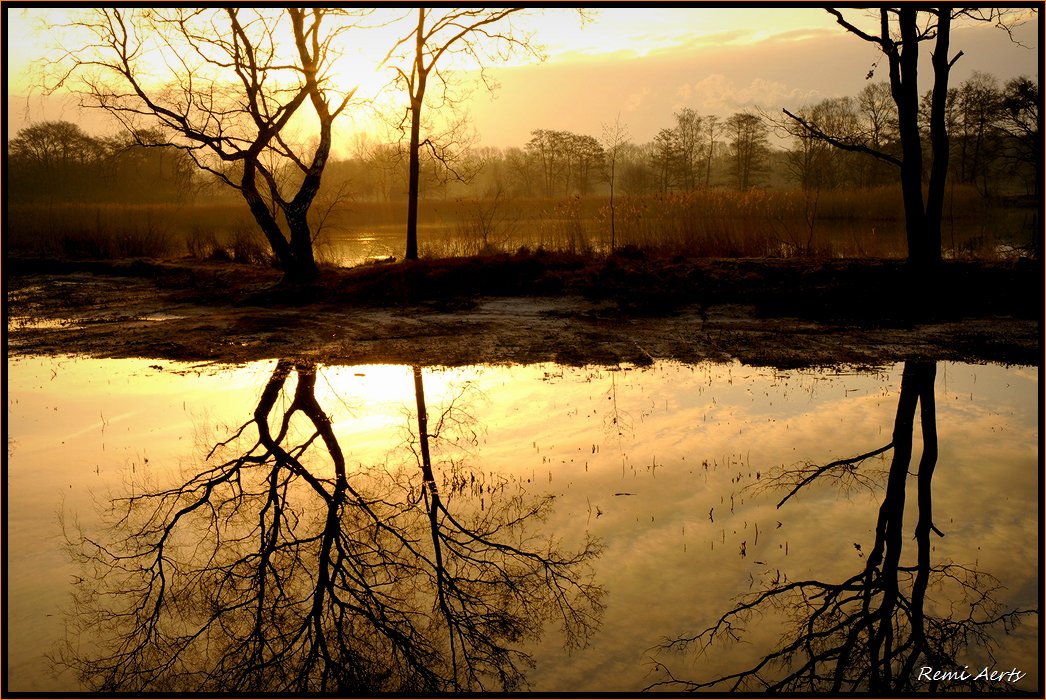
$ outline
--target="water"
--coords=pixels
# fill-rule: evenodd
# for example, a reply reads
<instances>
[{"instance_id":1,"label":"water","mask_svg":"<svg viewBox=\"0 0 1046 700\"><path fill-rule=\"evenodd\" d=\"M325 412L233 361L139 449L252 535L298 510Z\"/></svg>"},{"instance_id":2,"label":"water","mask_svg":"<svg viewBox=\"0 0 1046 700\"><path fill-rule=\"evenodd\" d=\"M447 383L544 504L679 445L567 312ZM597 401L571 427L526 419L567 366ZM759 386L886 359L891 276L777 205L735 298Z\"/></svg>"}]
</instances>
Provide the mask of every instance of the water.
<instances>
[{"instance_id":1,"label":"water","mask_svg":"<svg viewBox=\"0 0 1046 700\"><path fill-rule=\"evenodd\" d=\"M868 257L903 258L906 250L903 220L875 219L871 221L827 219L817 221L813 237L805 217L771 217L767 221L726 217L701 224L688 215L674 221L666 211L669 221L631 219L623 214L618 221L616 246L634 245L686 252L691 254L738 255L800 256L810 254L832 258ZM418 225L418 242L421 256L479 255L494 251L511 253L522 247L554 250L610 252L611 239L605 212L591 211L580 217L565 216L547 201L500 212L492 203L455 201L429 204L433 208ZM1010 260L1026 257L1035 229L1027 212L1019 209L993 209L990 226L977 217L949 220L943 233L944 242L943 257L950 259L980 258ZM362 220L331 224L325 229L318 249L324 261L348 267L392 257L402 259L405 249L405 223L381 223Z\"/></svg>"},{"instance_id":2,"label":"water","mask_svg":"<svg viewBox=\"0 0 1046 700\"><path fill-rule=\"evenodd\" d=\"M745 644L715 644L700 657L658 651L663 641L699 633L732 608L737 598L783 581L839 582L860 572L871 555L891 452L864 460L848 480L818 478L777 509L789 486L769 487L782 470L815 467L882 448L891 441L903 368L900 364L877 372L771 370L732 365L659 362L648 368L569 368L556 365L417 368L406 366L311 367L273 361L230 367L149 361L48 358L14 358L8 362L7 603L9 690L50 692L80 688L68 669L53 675L46 658L81 618L67 617L73 592L93 592L86 602L102 611L117 609L123 599L98 594L121 579L73 562L62 544L81 533L109 545L130 534L127 525L103 531L103 512L116 500L191 484L193 477L247 455L261 456L254 425L237 434L261 405L275 435L286 412L297 408L282 446L304 444L327 415L339 451L313 440L299 460L313 481L284 469L287 486L276 502L295 517L285 527L299 539L279 556L288 599L308 600L324 531L353 552L343 565L374 590L373 598L353 598L359 611L371 604L416 623L410 649L443 648L454 606L505 614L480 632L457 620L459 664L467 650L481 660L504 648L530 653L536 665L517 667L534 691L634 692L666 678L665 667L677 678L697 682L742 670L776 648L792 608L768 609L746 624ZM993 593L1005 610L1037 607L1038 463L1037 370L939 363L934 384L939 451L932 489L934 525L946 536L932 536L931 566L952 562L978 569L981 590L995 577L1002 588ZM256 539L238 541L233 535L255 532L267 496L266 469L245 461L239 485L241 509L195 510L192 523L170 544L172 560L243 575L235 558L257 556ZM996 668L1026 672L1017 687L1034 691L1039 682L1036 616L1029 616L1009 635L998 634ZM203 577L184 587L179 615L161 616L170 631L193 624L207 605L224 605L217 578ZM916 566L916 478L922 445L918 414L904 513L901 564ZM208 652L185 660L194 673L214 665L213 649L228 649L245 619L229 605L223 630L208 631ZM925 614L944 617L969 609L956 586L930 586ZM393 647L378 624L353 622L354 640L369 639L375 664ZM428 418L429 467L436 489L424 482L418 420L419 388ZM599 627L567 626L582 645L566 653L560 602ZM329 504L317 495L320 487L348 502L336 532L322 525ZM971 648L956 661L978 671L991 662L984 649ZM535 633L517 641L497 636L512 623ZM280 629L294 629L299 605L286 603ZM94 650L96 630L80 638L80 659ZM552 541L563 562L558 569L542 560ZM431 664L445 679L455 674L445 656ZM232 577L223 586L244 596L248 580ZM564 597L550 596L547 580L557 580ZM438 561L432 537L442 538ZM180 582L170 569L171 593ZM185 681L200 689L202 675Z\"/></svg>"},{"instance_id":3,"label":"water","mask_svg":"<svg viewBox=\"0 0 1046 700\"><path fill-rule=\"evenodd\" d=\"M405 244L402 225L373 225L363 232L336 230L329 234L325 255L332 263L346 267L351 267L364 264L369 260L392 256L398 259L402 257Z\"/></svg>"}]
</instances>

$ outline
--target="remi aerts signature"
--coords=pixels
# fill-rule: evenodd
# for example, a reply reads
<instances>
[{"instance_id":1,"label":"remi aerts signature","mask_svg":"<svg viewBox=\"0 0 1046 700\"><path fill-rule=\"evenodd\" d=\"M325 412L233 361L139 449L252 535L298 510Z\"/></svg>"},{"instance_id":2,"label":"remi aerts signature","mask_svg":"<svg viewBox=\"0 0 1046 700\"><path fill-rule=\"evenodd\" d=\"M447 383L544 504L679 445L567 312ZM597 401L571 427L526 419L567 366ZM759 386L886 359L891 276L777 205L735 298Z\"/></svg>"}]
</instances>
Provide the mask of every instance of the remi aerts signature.
<instances>
[{"instance_id":1,"label":"remi aerts signature","mask_svg":"<svg viewBox=\"0 0 1046 700\"><path fill-rule=\"evenodd\" d=\"M939 681L959 680L958 681L977 680L990 682L1017 683L1027 674L1015 668L1005 671L996 670L986 666L979 670L970 670L969 666L965 666L961 669L945 670L935 669L930 666L922 666L919 670L916 680Z\"/></svg>"}]
</instances>

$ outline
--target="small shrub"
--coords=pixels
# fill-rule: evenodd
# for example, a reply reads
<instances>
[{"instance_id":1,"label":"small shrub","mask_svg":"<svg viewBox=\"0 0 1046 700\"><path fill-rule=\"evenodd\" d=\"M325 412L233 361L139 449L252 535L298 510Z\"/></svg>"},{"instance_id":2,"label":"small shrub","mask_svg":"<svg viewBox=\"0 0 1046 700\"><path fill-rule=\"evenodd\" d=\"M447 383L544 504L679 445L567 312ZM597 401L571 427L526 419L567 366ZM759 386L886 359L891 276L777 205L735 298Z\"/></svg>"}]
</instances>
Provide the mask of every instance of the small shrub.
<instances>
[{"instance_id":1,"label":"small shrub","mask_svg":"<svg viewBox=\"0 0 1046 700\"><path fill-rule=\"evenodd\" d=\"M205 229L198 225L194 225L185 237L185 245L187 253L190 257L198 259L207 259L212 258L216 250L221 248L217 235L212 229Z\"/></svg>"},{"instance_id":2,"label":"small shrub","mask_svg":"<svg viewBox=\"0 0 1046 700\"><path fill-rule=\"evenodd\" d=\"M172 237L168 231L149 220L144 227L130 228L119 231L112 236L113 252L114 257L166 257L173 251Z\"/></svg>"},{"instance_id":3,"label":"small shrub","mask_svg":"<svg viewBox=\"0 0 1046 700\"><path fill-rule=\"evenodd\" d=\"M268 253L267 242L263 240L262 234L257 229L240 226L233 230L230 247L232 260L239 263L252 264L265 264L271 261Z\"/></svg>"},{"instance_id":4,"label":"small shrub","mask_svg":"<svg viewBox=\"0 0 1046 700\"><path fill-rule=\"evenodd\" d=\"M206 259L208 259L219 262L229 262L233 259L230 253L224 246L218 245L212 249Z\"/></svg>"}]
</instances>

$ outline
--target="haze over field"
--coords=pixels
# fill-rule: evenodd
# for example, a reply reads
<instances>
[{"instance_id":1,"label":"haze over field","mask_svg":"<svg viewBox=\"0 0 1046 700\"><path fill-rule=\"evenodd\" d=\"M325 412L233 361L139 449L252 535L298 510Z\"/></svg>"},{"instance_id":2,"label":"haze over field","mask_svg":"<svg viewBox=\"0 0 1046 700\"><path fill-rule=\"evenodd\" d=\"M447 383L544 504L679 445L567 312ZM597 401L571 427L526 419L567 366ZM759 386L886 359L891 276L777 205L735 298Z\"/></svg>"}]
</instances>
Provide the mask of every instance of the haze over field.
<instances>
[{"instance_id":1,"label":"haze over field","mask_svg":"<svg viewBox=\"0 0 1046 700\"><path fill-rule=\"evenodd\" d=\"M886 80L886 66L876 48L849 35L821 8L695 8L602 8L585 10L584 17L571 8L535 9L512 21L517 33L531 32L546 60L519 52L500 65L490 60L485 75L499 85L492 93L480 86L459 90L479 145L502 147L521 146L534 128L558 129L596 135L619 115L636 142L648 141L670 121L672 112L689 107L700 113L726 116L741 109L758 108L774 113L829 98L856 94L865 84L865 76L874 69L874 80ZM61 119L76 121L93 133L114 129L98 111L82 114L68 94L44 98L39 87L40 60L62 44L62 33L44 29L41 21L63 22L64 8L6 8L9 137L30 122ZM964 52L953 69L952 84L958 84L976 72L993 74L1004 80L1021 75L1037 76L1040 52L1035 18L1015 28L1012 35L989 24L957 23L952 36L952 50ZM394 28L373 27L348 35L352 43L339 66L349 82L360 83L364 92L376 92L393 74L373 71L391 45ZM361 108L340 121L335 153L343 153L358 130L379 131L369 110ZM463 64L474 84L477 72Z\"/></svg>"}]
</instances>

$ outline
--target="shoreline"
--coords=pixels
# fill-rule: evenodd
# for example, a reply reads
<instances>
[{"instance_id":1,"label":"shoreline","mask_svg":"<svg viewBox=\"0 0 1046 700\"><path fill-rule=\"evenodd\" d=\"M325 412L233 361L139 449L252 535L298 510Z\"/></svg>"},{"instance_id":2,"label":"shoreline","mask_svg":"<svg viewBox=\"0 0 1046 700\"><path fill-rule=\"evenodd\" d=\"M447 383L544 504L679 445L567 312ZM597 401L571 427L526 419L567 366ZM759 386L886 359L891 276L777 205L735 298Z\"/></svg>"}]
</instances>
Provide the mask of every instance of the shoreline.
<instances>
[{"instance_id":1,"label":"shoreline","mask_svg":"<svg viewBox=\"0 0 1046 700\"><path fill-rule=\"evenodd\" d=\"M266 268L192 261L7 262L8 356L61 354L235 363L291 356L331 364L398 363L452 366L488 363L649 364L656 360L695 362L736 360L749 365L790 368L844 365L875 367L911 359L1038 365L1042 362L1041 320L1035 313L1043 294L1012 299L1011 309L1000 307L999 295L1031 294L1041 270L987 264L950 271L951 284L997 284L1009 277L1013 290L997 289L965 314L947 284L938 291L953 297L937 311L916 303L877 315L874 300L861 302L857 295L886 276L896 281L904 266L896 262L850 262L832 278L834 262L742 261L613 261L591 270L575 259L538 266L534 260L505 255L500 260L468 259L370 266L326 274L319 289L280 288L278 272Z\"/></svg>"}]
</instances>

